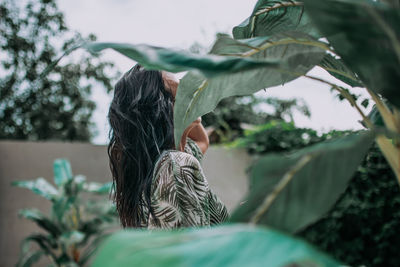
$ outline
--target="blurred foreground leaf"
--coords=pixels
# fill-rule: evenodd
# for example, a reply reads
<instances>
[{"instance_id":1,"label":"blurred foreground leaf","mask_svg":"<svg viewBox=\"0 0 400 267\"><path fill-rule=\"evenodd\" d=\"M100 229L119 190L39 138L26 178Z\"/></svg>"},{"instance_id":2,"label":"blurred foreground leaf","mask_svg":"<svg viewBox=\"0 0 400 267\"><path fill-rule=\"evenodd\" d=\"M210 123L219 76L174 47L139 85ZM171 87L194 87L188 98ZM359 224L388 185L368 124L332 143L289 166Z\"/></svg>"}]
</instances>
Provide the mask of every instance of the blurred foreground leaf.
<instances>
[{"instance_id":1,"label":"blurred foreground leaf","mask_svg":"<svg viewBox=\"0 0 400 267\"><path fill-rule=\"evenodd\" d=\"M339 263L318 251L311 246L302 241L267 228L236 224L238 225L228 225L211 228L187 229L176 231L145 231L141 230L121 231L107 239L100 249L93 263L92 267L131 266L238 266L298 266L293 264L305 264L299 266L339 266Z\"/></svg>"}]
</instances>

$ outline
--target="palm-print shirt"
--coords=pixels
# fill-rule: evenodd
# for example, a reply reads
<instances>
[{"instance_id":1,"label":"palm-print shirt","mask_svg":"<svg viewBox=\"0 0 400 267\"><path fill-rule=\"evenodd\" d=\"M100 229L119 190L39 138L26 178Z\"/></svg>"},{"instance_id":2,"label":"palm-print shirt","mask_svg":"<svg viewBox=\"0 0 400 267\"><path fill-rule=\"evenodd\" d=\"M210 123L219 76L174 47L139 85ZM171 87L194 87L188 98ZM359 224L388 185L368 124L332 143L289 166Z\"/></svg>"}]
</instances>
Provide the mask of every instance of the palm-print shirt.
<instances>
[{"instance_id":1,"label":"palm-print shirt","mask_svg":"<svg viewBox=\"0 0 400 267\"><path fill-rule=\"evenodd\" d=\"M211 190L206 179L200 163L202 159L203 155L197 144L188 137L184 152L173 150L167 150L162 153L156 163L154 168L153 177L151 199L151 205L155 216L150 215L146 225L148 229L160 228L167 229L186 227L192 227L209 226L223 222L227 219L228 213L225 206Z\"/></svg>"}]
</instances>

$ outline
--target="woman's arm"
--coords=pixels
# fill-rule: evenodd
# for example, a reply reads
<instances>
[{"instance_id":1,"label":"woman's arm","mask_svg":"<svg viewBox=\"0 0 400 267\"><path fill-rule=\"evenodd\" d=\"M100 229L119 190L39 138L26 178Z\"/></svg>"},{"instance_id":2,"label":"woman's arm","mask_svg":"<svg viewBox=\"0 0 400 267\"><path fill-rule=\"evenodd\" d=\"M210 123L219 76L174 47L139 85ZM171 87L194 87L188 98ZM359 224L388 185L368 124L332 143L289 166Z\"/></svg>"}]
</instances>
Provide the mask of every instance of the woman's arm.
<instances>
[{"instance_id":1,"label":"woman's arm","mask_svg":"<svg viewBox=\"0 0 400 267\"><path fill-rule=\"evenodd\" d=\"M204 127L201 123L201 122L196 125L189 131L188 136L190 138L194 141L196 142L203 154L205 153L209 146L209 140L208 135Z\"/></svg>"},{"instance_id":2,"label":"woman's arm","mask_svg":"<svg viewBox=\"0 0 400 267\"><path fill-rule=\"evenodd\" d=\"M184 148L186 144L186 138L188 137L195 141L198 146L203 154L205 153L209 145L209 141L207 133L201 123L201 117L196 120L186 128L182 136L179 148L180 151L184 151ZM163 71L162 73L166 86L171 93L174 99L175 99L178 87L179 82L173 74L168 72Z\"/></svg>"},{"instance_id":3,"label":"woman's arm","mask_svg":"<svg viewBox=\"0 0 400 267\"><path fill-rule=\"evenodd\" d=\"M186 144L186 138L188 137L192 139L199 147L202 153L204 154L208 148L209 144L209 139L206 131L204 127L201 123L201 117L200 117L190 125L187 127L182 136L180 146L180 151L184 151L184 148Z\"/></svg>"}]
</instances>

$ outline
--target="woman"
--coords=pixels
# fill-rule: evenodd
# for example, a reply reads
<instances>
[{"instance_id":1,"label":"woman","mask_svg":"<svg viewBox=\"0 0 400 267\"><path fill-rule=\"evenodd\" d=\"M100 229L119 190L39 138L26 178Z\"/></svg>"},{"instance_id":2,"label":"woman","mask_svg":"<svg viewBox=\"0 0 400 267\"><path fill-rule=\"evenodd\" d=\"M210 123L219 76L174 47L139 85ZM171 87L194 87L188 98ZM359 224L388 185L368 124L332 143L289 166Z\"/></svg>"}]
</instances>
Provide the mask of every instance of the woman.
<instances>
[{"instance_id":1,"label":"woman","mask_svg":"<svg viewBox=\"0 0 400 267\"><path fill-rule=\"evenodd\" d=\"M173 228L197 226L207 226L223 222L227 217L227 211L224 205L209 188L208 184L200 164L201 159L208 147L208 137L199 117L184 132L179 150L174 150L173 108L178 82L171 73L158 71L149 71L137 64L117 82L108 117L111 127L108 151L115 190L114 200L116 204L122 227L159 228L169 229Z\"/></svg>"}]
</instances>

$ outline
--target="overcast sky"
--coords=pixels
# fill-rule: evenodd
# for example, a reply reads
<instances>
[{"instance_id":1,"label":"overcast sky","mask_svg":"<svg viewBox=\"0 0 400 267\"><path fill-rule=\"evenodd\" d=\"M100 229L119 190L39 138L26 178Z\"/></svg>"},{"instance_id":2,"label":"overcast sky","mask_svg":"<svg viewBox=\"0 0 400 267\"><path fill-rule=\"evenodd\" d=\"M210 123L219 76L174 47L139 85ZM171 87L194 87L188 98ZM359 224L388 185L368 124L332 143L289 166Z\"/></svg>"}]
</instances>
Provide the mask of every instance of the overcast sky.
<instances>
[{"instance_id":1,"label":"overcast sky","mask_svg":"<svg viewBox=\"0 0 400 267\"><path fill-rule=\"evenodd\" d=\"M85 34L93 33L97 35L99 41L125 42L130 43L145 43L154 45L187 49L194 41L206 46L211 45L217 32L230 33L232 27L243 21L251 12L256 0L167 0L58 0L60 9L65 13L67 23L70 28ZM258 94L288 99L296 97L303 98L310 107L312 117L309 119L299 114L295 114L295 121L297 126L313 128L323 132L333 129L357 129L362 128L358 122L361 118L353 108L346 102L340 102L335 98L327 85L301 78L282 86L272 88ZM97 144L104 144L108 141L107 137L108 127L106 117L108 106L111 100L111 94L107 95L101 88L94 88L92 97L98 106L93 117L100 134L92 140ZM102 54L105 59L113 61L121 72L125 72L135 63L113 51L107 51ZM334 81L325 71L315 68L310 74ZM356 89L355 92L365 95L362 89Z\"/></svg>"}]
</instances>

